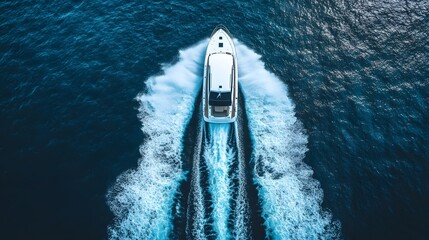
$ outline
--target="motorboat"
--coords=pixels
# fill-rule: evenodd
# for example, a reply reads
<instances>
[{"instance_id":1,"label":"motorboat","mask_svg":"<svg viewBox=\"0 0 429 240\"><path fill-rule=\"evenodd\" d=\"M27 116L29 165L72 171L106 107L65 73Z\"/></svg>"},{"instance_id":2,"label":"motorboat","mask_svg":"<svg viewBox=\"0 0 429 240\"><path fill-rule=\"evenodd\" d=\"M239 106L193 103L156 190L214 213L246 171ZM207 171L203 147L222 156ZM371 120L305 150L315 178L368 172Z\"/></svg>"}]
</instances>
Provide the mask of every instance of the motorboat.
<instances>
[{"instance_id":1,"label":"motorboat","mask_svg":"<svg viewBox=\"0 0 429 240\"><path fill-rule=\"evenodd\" d=\"M235 121L237 116L238 96L238 67L235 47L230 33L226 27L222 25L218 25L212 32L207 48L205 58L204 69L202 102L204 121L212 123L231 123Z\"/></svg>"}]
</instances>

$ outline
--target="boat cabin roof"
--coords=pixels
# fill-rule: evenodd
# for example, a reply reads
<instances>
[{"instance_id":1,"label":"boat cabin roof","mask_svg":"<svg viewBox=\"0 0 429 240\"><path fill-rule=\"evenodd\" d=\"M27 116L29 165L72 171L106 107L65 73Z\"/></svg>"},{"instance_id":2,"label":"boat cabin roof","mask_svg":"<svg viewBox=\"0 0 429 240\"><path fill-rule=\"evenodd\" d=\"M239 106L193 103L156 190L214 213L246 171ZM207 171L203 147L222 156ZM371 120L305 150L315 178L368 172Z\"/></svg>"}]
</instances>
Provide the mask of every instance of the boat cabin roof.
<instances>
[{"instance_id":1,"label":"boat cabin roof","mask_svg":"<svg viewBox=\"0 0 429 240\"><path fill-rule=\"evenodd\" d=\"M216 53L211 55L210 56L209 60L210 72L211 76L210 77L210 91L221 92L230 92L231 90L232 73L233 63L233 59L232 55L224 53Z\"/></svg>"}]
</instances>

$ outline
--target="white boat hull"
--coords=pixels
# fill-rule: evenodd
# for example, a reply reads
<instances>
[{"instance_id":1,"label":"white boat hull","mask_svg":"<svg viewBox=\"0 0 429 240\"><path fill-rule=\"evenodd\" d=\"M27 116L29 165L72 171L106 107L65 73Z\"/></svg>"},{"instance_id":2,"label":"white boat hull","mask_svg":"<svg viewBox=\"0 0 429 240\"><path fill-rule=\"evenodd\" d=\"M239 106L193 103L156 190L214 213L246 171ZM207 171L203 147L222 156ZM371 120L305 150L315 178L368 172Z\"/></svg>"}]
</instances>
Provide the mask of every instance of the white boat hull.
<instances>
[{"instance_id":1,"label":"white boat hull","mask_svg":"<svg viewBox=\"0 0 429 240\"><path fill-rule=\"evenodd\" d=\"M232 38L228 30L223 26L217 26L212 34L207 47L204 66L203 89L203 114L205 122L216 123L230 123L235 122L237 116L238 98L238 69L236 51Z\"/></svg>"}]
</instances>

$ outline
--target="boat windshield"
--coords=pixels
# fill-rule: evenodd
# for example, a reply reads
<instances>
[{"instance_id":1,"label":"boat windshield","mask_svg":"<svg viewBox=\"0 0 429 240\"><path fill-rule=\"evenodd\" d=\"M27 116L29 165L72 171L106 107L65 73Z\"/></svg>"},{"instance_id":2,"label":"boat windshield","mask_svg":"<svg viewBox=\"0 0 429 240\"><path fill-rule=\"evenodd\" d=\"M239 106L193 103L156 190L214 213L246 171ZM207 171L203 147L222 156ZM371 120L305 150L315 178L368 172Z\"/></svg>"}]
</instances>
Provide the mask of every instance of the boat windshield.
<instances>
[{"instance_id":1,"label":"boat windshield","mask_svg":"<svg viewBox=\"0 0 429 240\"><path fill-rule=\"evenodd\" d=\"M209 105L214 106L231 106L232 104L231 96L231 92L219 92L211 91L209 97Z\"/></svg>"}]
</instances>

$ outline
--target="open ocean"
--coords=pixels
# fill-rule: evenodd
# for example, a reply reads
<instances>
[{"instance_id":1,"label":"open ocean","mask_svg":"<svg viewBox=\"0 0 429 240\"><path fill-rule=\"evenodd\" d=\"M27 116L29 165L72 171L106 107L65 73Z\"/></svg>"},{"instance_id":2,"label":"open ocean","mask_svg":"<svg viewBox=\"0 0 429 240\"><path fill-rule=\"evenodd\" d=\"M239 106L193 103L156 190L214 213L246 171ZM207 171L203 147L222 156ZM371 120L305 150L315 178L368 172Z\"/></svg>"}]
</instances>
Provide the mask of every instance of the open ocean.
<instances>
[{"instance_id":1,"label":"open ocean","mask_svg":"<svg viewBox=\"0 0 429 240\"><path fill-rule=\"evenodd\" d=\"M429 239L429 1L421 0L223 1L16 1L5 0L0 3L0 239L331 239ZM240 93L238 122L230 125L205 124L201 118L201 92L205 49L211 32L217 24L224 24L233 35L237 50Z\"/></svg>"}]
</instances>

